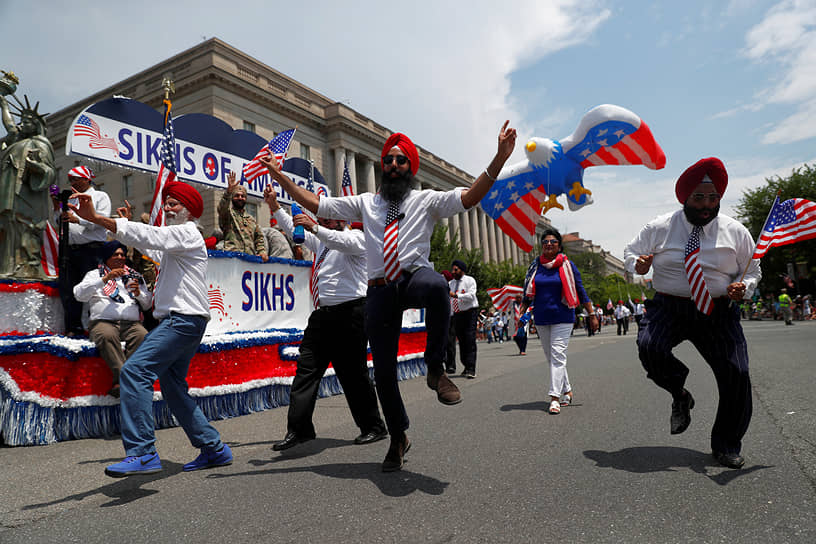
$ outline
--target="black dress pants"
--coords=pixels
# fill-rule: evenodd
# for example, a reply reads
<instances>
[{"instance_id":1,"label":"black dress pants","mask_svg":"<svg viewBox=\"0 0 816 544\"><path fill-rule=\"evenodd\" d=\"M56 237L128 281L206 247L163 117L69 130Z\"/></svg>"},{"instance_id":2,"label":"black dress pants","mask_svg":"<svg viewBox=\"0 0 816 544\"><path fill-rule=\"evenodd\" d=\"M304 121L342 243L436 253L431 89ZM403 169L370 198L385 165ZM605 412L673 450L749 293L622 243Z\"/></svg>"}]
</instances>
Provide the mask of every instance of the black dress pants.
<instances>
[{"instance_id":1,"label":"black dress pants","mask_svg":"<svg viewBox=\"0 0 816 544\"><path fill-rule=\"evenodd\" d=\"M444 374L444 362L450 323L449 286L442 275L429 268L419 268L414 273L403 272L396 281L385 285L369 286L366 301L366 328L372 352L376 387L389 433L395 437L409 428L409 421L399 389L398 380L398 353L403 311L410 308L425 308L426 346L424 357L428 373Z\"/></svg>"},{"instance_id":2,"label":"black dress pants","mask_svg":"<svg viewBox=\"0 0 816 544\"><path fill-rule=\"evenodd\" d=\"M477 307L456 313L452 315L452 325L459 343L460 356L460 360L463 365L466 372L476 372L476 357L477 353L476 340Z\"/></svg>"},{"instance_id":3,"label":"black dress pants","mask_svg":"<svg viewBox=\"0 0 816 544\"><path fill-rule=\"evenodd\" d=\"M377 405L377 399L367 366L367 340L364 329L364 317L365 299L361 298L334 306L320 307L310 315L301 345L296 372L291 388L287 430L303 437L315 437L315 431L312 419L321 380L330 362L344 391L346 400L355 423L363 433L385 430Z\"/></svg>"},{"instance_id":4,"label":"black dress pants","mask_svg":"<svg viewBox=\"0 0 816 544\"><path fill-rule=\"evenodd\" d=\"M646 302L647 313L643 316L637 339L640 359L648 377L676 398L682 394L689 369L672 354L672 349L686 339L690 341L713 370L719 393L719 402L715 421L711 433L711 446L713 451L728 453L739 453L741 449L741 439L747 431L752 414L752 400L748 364L747 345L739 319L739 307L726 299L716 299L713 313L708 317L697 310L692 300L658 293L653 299Z\"/></svg>"}]
</instances>

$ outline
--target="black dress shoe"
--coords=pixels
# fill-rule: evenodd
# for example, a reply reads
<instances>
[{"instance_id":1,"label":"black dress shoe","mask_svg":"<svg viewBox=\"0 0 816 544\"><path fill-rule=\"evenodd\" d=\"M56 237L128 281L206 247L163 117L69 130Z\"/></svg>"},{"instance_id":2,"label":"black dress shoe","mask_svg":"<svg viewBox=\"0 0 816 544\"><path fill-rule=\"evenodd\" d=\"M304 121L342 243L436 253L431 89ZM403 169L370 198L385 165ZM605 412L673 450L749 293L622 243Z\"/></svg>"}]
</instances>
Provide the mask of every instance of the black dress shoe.
<instances>
[{"instance_id":1,"label":"black dress shoe","mask_svg":"<svg viewBox=\"0 0 816 544\"><path fill-rule=\"evenodd\" d=\"M715 451L711 453L715 459L721 464L727 467L735 469L739 469L743 467L745 461L743 457L737 453L731 453L717 452Z\"/></svg>"},{"instance_id":2,"label":"black dress shoe","mask_svg":"<svg viewBox=\"0 0 816 544\"><path fill-rule=\"evenodd\" d=\"M286 450L297 445L301 443L306 442L315 438L315 436L302 436L290 431L288 432L283 440L273 445L272 449L275 451L281 451Z\"/></svg>"},{"instance_id":3,"label":"black dress shoe","mask_svg":"<svg viewBox=\"0 0 816 544\"><path fill-rule=\"evenodd\" d=\"M403 433L401 438L395 439L392 437L390 446L386 456L382 464L382 472L391 472L400 470L404 464L404 456L410 448L411 444L406 435Z\"/></svg>"},{"instance_id":4,"label":"black dress shoe","mask_svg":"<svg viewBox=\"0 0 816 544\"><path fill-rule=\"evenodd\" d=\"M449 374L455 374L456 372L456 368L454 367L447 367L446 369L446 373Z\"/></svg>"},{"instance_id":5,"label":"black dress shoe","mask_svg":"<svg viewBox=\"0 0 816 544\"><path fill-rule=\"evenodd\" d=\"M383 439L388 436L388 431L384 429L379 430L372 430L361 434L354 439L354 444L360 445L369 444Z\"/></svg>"},{"instance_id":6,"label":"black dress shoe","mask_svg":"<svg viewBox=\"0 0 816 544\"><path fill-rule=\"evenodd\" d=\"M694 407L695 403L693 397L688 391L684 390L685 396L679 400L675 400L672 404L672 409L670 421L670 433L674 435L684 432L690 424L691 419L690 414L690 410Z\"/></svg>"}]
</instances>

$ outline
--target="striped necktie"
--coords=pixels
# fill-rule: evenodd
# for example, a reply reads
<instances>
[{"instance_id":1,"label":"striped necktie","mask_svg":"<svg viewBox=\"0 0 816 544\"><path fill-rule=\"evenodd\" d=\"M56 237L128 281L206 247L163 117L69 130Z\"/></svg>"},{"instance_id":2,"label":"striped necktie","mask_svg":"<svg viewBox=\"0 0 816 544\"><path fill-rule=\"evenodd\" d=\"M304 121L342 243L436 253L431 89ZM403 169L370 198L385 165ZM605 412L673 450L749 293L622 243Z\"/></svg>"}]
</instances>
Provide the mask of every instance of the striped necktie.
<instances>
[{"instance_id":1,"label":"striped necktie","mask_svg":"<svg viewBox=\"0 0 816 544\"><path fill-rule=\"evenodd\" d=\"M713 309L713 301L705 283L702 268L698 260L700 249L700 235L702 231L702 226L695 226L692 230L691 234L685 248L685 267L686 273L691 289L691 296L698 310L706 315L710 315Z\"/></svg>"},{"instance_id":2,"label":"striped necktie","mask_svg":"<svg viewBox=\"0 0 816 544\"><path fill-rule=\"evenodd\" d=\"M318 271L329 250L328 246L324 248L319 256L315 259L310 280L310 289L312 297L313 306L316 310L319 306L318 277Z\"/></svg>"},{"instance_id":3,"label":"striped necktie","mask_svg":"<svg viewBox=\"0 0 816 544\"><path fill-rule=\"evenodd\" d=\"M395 281L400 273L400 266L397 248L399 224L399 207L400 203L391 201L388 208L383 242L384 246L384 251L385 279L389 281Z\"/></svg>"},{"instance_id":4,"label":"striped necktie","mask_svg":"<svg viewBox=\"0 0 816 544\"><path fill-rule=\"evenodd\" d=\"M451 303L452 309L454 313L459 313L460 311L459 303L458 298L451 297ZM459 284L459 280L456 280L455 286L453 290L454 294L456 294L458 290Z\"/></svg>"}]
</instances>

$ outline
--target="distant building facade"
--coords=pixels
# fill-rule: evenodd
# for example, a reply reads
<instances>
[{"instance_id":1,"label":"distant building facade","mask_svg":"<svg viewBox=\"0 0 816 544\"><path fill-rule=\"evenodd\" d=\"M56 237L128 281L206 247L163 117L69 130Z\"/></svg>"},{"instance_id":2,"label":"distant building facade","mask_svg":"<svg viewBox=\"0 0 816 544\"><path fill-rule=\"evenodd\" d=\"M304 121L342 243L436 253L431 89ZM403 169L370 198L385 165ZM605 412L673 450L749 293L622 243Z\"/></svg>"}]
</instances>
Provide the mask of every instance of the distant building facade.
<instances>
[{"instance_id":1,"label":"distant building facade","mask_svg":"<svg viewBox=\"0 0 816 544\"><path fill-rule=\"evenodd\" d=\"M600 255L603 259L605 264L604 276L615 274L625 278L623 261L619 259L598 245L592 243L592 241L581 238L578 232L564 234L562 237L564 248L568 251L574 253L592 253Z\"/></svg>"},{"instance_id":2,"label":"distant building facade","mask_svg":"<svg viewBox=\"0 0 816 544\"><path fill-rule=\"evenodd\" d=\"M340 194L339 188L344 162L347 162L355 194L376 191L381 172L380 153L383 143L393 131L343 104L326 97L223 42L212 38L48 116L49 136L56 150L65 150L66 135L76 114L92 104L118 94L140 101L162 111L163 77L168 76L174 81L176 93L172 96L174 118L186 113L204 113L219 118L234 128L249 130L268 140L280 131L297 126L297 131L288 155L314 161L335 195ZM442 221L450 234L457 233L463 249L483 249L486 261L499 262L509 260L517 264L525 264L530 259L495 224L478 206L466 212ZM149 211L155 184L155 175L97 163L90 165L97 175L95 182L110 196L114 209L127 200L133 205L134 217ZM474 180L472 176L425 149L419 148L421 167L416 177L416 187L444 190L471 185ZM207 237L217 226L216 207L223 191L198 184L205 203L205 210L200 223ZM75 165L88 162L81 157L67 156L57 151L58 182L65 189L67 172ZM259 198L250 196L246 210L255 216L261 225L268 225L270 213ZM542 217L538 229L550 222Z\"/></svg>"}]
</instances>

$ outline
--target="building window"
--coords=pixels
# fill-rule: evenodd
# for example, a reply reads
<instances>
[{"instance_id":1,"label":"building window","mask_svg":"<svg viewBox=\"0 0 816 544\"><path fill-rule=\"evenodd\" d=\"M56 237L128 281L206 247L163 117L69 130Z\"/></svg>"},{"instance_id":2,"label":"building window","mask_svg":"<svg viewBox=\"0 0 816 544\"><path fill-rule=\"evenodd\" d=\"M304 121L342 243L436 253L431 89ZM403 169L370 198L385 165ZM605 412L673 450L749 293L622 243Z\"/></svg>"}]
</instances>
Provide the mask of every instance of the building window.
<instances>
[{"instance_id":1,"label":"building window","mask_svg":"<svg viewBox=\"0 0 816 544\"><path fill-rule=\"evenodd\" d=\"M133 194L133 176L129 174L122 176L122 192L123 198L131 198Z\"/></svg>"},{"instance_id":2,"label":"building window","mask_svg":"<svg viewBox=\"0 0 816 544\"><path fill-rule=\"evenodd\" d=\"M247 202L245 205L245 212L257 220L257 205L253 203Z\"/></svg>"},{"instance_id":3,"label":"building window","mask_svg":"<svg viewBox=\"0 0 816 544\"><path fill-rule=\"evenodd\" d=\"M156 177L150 175L149 180L149 190L151 194L153 194L155 190L156 186Z\"/></svg>"},{"instance_id":4,"label":"building window","mask_svg":"<svg viewBox=\"0 0 816 544\"><path fill-rule=\"evenodd\" d=\"M256 126L254 123L247 121L243 121L243 130L250 131L248 132L256 133Z\"/></svg>"},{"instance_id":5,"label":"building window","mask_svg":"<svg viewBox=\"0 0 816 544\"><path fill-rule=\"evenodd\" d=\"M302 143L300 145L300 158L304 159L305 160L311 160L310 153L310 146Z\"/></svg>"}]
</instances>

